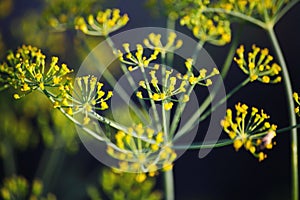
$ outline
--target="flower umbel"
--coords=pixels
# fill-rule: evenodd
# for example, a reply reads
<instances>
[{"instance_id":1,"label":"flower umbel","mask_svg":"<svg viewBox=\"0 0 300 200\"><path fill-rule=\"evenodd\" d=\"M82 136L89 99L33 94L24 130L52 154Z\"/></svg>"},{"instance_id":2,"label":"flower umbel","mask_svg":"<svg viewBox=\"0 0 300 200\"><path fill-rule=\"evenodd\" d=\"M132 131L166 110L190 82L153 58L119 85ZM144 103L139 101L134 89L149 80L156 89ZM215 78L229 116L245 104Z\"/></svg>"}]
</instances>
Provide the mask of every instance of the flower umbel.
<instances>
[{"instance_id":1,"label":"flower umbel","mask_svg":"<svg viewBox=\"0 0 300 200\"><path fill-rule=\"evenodd\" d=\"M151 55L147 58L144 54L145 53L144 50L143 46L141 44L137 44L136 47L136 52L135 54L131 53L130 46L128 43L124 43L123 45L124 51L125 49L126 54L123 54L122 51L118 50L118 55L121 62L125 64L129 65L128 70L131 71L132 71L139 68L139 67L144 68L149 66L150 62L157 59L157 55L158 55L160 51L157 49L154 50Z\"/></svg>"},{"instance_id":2,"label":"flower umbel","mask_svg":"<svg viewBox=\"0 0 300 200\"><path fill-rule=\"evenodd\" d=\"M113 95L112 91L108 91L106 94L102 89L104 83L97 82L97 78L93 76L85 76L81 77L77 77L75 80L74 89L70 84L60 87L61 93L56 100L53 107L61 107L65 109L69 115L74 115L78 113L84 113L83 124L85 125L89 123L90 119L89 114L93 110L105 110L109 108L107 102Z\"/></svg>"},{"instance_id":3,"label":"flower umbel","mask_svg":"<svg viewBox=\"0 0 300 200\"><path fill-rule=\"evenodd\" d=\"M181 17L180 23L182 26L185 25L192 31L194 36L200 40L202 42L206 42L210 43L214 45L224 45L230 42L231 40L231 35L230 22L227 20L221 18L220 16L216 15L209 16L205 13L203 13L201 9L200 9L195 12L192 12L186 15L182 18Z\"/></svg>"},{"instance_id":4,"label":"flower umbel","mask_svg":"<svg viewBox=\"0 0 300 200\"><path fill-rule=\"evenodd\" d=\"M264 83L277 83L281 81L281 77L279 74L281 70L281 67L276 63L272 62L273 60L273 56L269 55L269 50L266 48L262 49L256 46L257 45L252 45L252 52L248 52L248 58L246 58L244 54L245 50L243 45L241 45L236 51L237 55L238 56L234 58L234 60L242 70L245 74L249 75L249 77L250 81L254 81L257 80Z\"/></svg>"},{"instance_id":5,"label":"flower umbel","mask_svg":"<svg viewBox=\"0 0 300 200\"><path fill-rule=\"evenodd\" d=\"M0 190L0 196L3 200L24 199L35 199L52 200L56 200L56 198L54 194L48 193L46 197L42 197L43 191L43 184L40 180L36 179L33 180L32 184L28 184L30 183L23 177L21 176L13 176L8 178L4 178L3 185Z\"/></svg>"},{"instance_id":6,"label":"flower umbel","mask_svg":"<svg viewBox=\"0 0 300 200\"><path fill-rule=\"evenodd\" d=\"M272 0L266 0L262 1L258 0L252 0L248 1L244 0L223 0L216 2L213 6L213 7L218 8L222 8L226 10L228 12L237 12L242 13L248 16L251 16L255 18L260 20L271 19L275 17L287 4L290 1Z\"/></svg>"},{"instance_id":7,"label":"flower umbel","mask_svg":"<svg viewBox=\"0 0 300 200\"><path fill-rule=\"evenodd\" d=\"M160 82L164 82L166 84L164 85L159 84L159 80L156 76L157 71L160 67L156 67L156 70L151 70L149 73L151 77L149 87L147 85L144 80L139 81L139 86L148 91L149 97L150 98L155 101L161 101L165 103L164 105L164 109L166 110L170 110L171 109L173 105L172 101L175 102L179 101L171 97L173 97L181 93L186 93L186 86L188 85L188 81L186 80L182 80L178 79L174 74L172 77L173 70L166 70L165 73L165 77L161 77L165 80L164 81L160 80ZM136 96L142 99L147 99L142 96L142 91L138 91ZM189 98L187 94L185 94L183 99L185 103L186 102L190 99ZM166 66L161 66L164 67Z\"/></svg>"},{"instance_id":8,"label":"flower umbel","mask_svg":"<svg viewBox=\"0 0 300 200\"><path fill-rule=\"evenodd\" d=\"M58 58L53 56L49 66L50 67L46 66L46 56L37 47L23 45L22 47L18 48L15 53L11 52L7 55L6 60L0 67L0 81L4 83L3 87L8 87L9 85L17 89L20 89L24 96L25 95L37 89L44 90L48 87L54 87L58 88L61 84L67 80L66 75L72 72L65 64L58 65ZM13 96L17 99L21 97L18 93Z\"/></svg>"},{"instance_id":9,"label":"flower umbel","mask_svg":"<svg viewBox=\"0 0 300 200\"><path fill-rule=\"evenodd\" d=\"M149 38L144 39L144 43L146 47L151 48L149 49L157 50L163 55L164 55L168 52L172 52L177 49L179 49L182 45L183 44L182 40L176 40L177 35L176 34L175 32L170 32L167 41L167 42L164 46L161 40L161 34L150 33L148 37Z\"/></svg>"},{"instance_id":10,"label":"flower umbel","mask_svg":"<svg viewBox=\"0 0 300 200\"><path fill-rule=\"evenodd\" d=\"M240 149L243 145L247 151L249 151L256 157L261 161L266 158L266 154L261 150L265 149L271 149L273 146L272 140L276 135L276 130L277 126L266 121L270 117L262 110L259 112L258 108L252 107L250 112L248 109L248 105L239 103L235 105L236 113L234 117L231 109L227 109L226 116L221 122L224 130L229 136L232 141L233 139L233 145L236 151Z\"/></svg>"},{"instance_id":11,"label":"flower umbel","mask_svg":"<svg viewBox=\"0 0 300 200\"><path fill-rule=\"evenodd\" d=\"M96 17L95 18L92 14L88 16L87 21L82 17L78 17L75 21L75 28L82 31L84 33L88 35L101 36L107 36L112 32L117 30L126 25L129 20L128 16L127 14L121 15L120 14L120 10L118 9L106 9L108 10L98 12Z\"/></svg>"},{"instance_id":12,"label":"flower umbel","mask_svg":"<svg viewBox=\"0 0 300 200\"><path fill-rule=\"evenodd\" d=\"M164 139L164 132L156 131L151 128L143 126L142 124L138 124L130 128L129 128L127 132L122 131L118 131L115 135L115 144L117 148L113 148L112 146L108 146L107 153L114 158L119 160L119 164L116 169L120 171L127 171L134 172L138 173L136 179L137 181L142 182L146 179L146 172L150 176L156 175L159 169L168 170L172 168L172 164L176 157L176 153L172 148L171 143Z\"/></svg>"},{"instance_id":13,"label":"flower umbel","mask_svg":"<svg viewBox=\"0 0 300 200\"><path fill-rule=\"evenodd\" d=\"M195 75L193 71L193 61L190 57L189 59L187 59L185 63L185 67L187 68L187 73L184 75L178 74L177 76L179 79L186 80L188 81L190 85L194 85L196 84L204 86L209 86L213 83L212 82L211 78L214 76L219 74L219 70L217 68L213 68L213 69L210 74L207 74L207 69L203 69L205 68L199 70L198 75Z\"/></svg>"},{"instance_id":14,"label":"flower umbel","mask_svg":"<svg viewBox=\"0 0 300 200\"><path fill-rule=\"evenodd\" d=\"M42 17L41 19L46 22L45 26L54 28L57 31L64 31L68 29L73 29L74 27L74 19L79 15L86 15L91 12L100 8L101 8L101 4L99 1L95 0L83 0L85 1L79 0L66 1L64 0L51 0L53 1L49 1L45 2L46 4L42 13Z\"/></svg>"}]
</instances>

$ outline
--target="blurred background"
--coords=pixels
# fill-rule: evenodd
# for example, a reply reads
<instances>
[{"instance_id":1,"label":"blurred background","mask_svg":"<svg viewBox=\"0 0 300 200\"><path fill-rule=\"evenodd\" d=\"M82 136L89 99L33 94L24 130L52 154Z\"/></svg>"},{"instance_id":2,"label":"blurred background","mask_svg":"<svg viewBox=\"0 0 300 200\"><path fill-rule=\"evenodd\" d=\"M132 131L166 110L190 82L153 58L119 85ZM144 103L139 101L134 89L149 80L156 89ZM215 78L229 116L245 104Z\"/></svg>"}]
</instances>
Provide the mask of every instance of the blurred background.
<instances>
[{"instance_id":1,"label":"blurred background","mask_svg":"<svg viewBox=\"0 0 300 200\"><path fill-rule=\"evenodd\" d=\"M30 182L37 177L44 181L44 193L52 192L59 199L67 200L76 199L88 199L87 190L92 185L102 191L99 177L105 167L92 156L82 145L72 124L57 111L53 110L51 105L46 98L35 93L16 102L12 97L13 91L0 92L0 156L1 160L0 173L1 180L14 174L23 176ZM130 19L129 24L111 35L125 30L141 27L167 27L167 18L159 3L151 0L87 0L83 1L75 0L66 1L60 0L0 0L0 56L1 60L5 57L7 50L15 49L23 44L29 44L39 47L49 57L53 55L57 56L71 68L76 70L89 52L86 47L90 50L104 39L100 37L92 37L86 36L71 28L68 23L73 21L76 14L84 15L108 8L119 8L122 13L127 13ZM290 199L291 187L290 140L290 133L286 132L276 135L276 145L268 154L268 158L262 162L258 162L250 153L242 149L237 153L232 146L213 149L210 154L203 159L199 159L197 150L187 152L175 162L174 169L176 196L177 200L189 199L187 200L200 199L209 200L226 199ZM288 126L288 115L283 84L269 85L256 82L249 85L235 95L227 102L229 107L241 102L262 108L271 116L270 122L277 124L279 129ZM275 30L277 34L289 68L294 90L300 92L300 67L299 62L300 50L300 5L296 5L277 25ZM270 49L271 55L275 55L265 31L246 23L242 28L239 44L243 44L249 49L253 44ZM217 66L221 69L231 44L219 47L206 44L205 48L214 60ZM225 80L225 84L228 91L244 79L245 75L233 64ZM163 188L163 178L159 175L155 180L151 180L158 199ZM176 30L193 37L190 30L175 23ZM55 22L49 20L54 16L62 22L64 26L55 26ZM232 23L233 38L237 33L240 25ZM105 199L110 199L109 195L103 195Z\"/></svg>"}]
</instances>

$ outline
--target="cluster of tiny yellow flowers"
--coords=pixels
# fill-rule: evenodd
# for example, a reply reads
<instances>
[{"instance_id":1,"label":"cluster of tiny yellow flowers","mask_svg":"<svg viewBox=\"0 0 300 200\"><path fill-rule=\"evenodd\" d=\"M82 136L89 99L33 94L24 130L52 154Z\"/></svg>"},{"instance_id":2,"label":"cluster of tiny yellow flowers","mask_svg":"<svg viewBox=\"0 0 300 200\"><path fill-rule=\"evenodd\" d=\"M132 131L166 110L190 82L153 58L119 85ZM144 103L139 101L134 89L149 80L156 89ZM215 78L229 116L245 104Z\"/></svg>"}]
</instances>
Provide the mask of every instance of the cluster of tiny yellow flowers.
<instances>
[{"instance_id":1,"label":"cluster of tiny yellow flowers","mask_svg":"<svg viewBox=\"0 0 300 200\"><path fill-rule=\"evenodd\" d=\"M193 35L201 41L203 42L207 42L216 45L224 45L230 42L231 40L231 35L230 22L227 20L222 19L221 17L216 15L214 16L208 16L204 14L200 9L196 13L192 12L188 14L181 18L180 23L182 26L186 25L193 33Z\"/></svg>"},{"instance_id":2,"label":"cluster of tiny yellow flowers","mask_svg":"<svg viewBox=\"0 0 300 200\"><path fill-rule=\"evenodd\" d=\"M53 28L57 31L64 31L67 29L73 29L74 27L74 19L79 15L86 15L92 12L101 8L101 3L97 2L97 0L83 0L85 1L79 0L66 1L64 0L54 0L45 2L46 4L42 7L44 8L42 13L41 14L41 23L46 23L45 26Z\"/></svg>"},{"instance_id":3,"label":"cluster of tiny yellow flowers","mask_svg":"<svg viewBox=\"0 0 300 200\"><path fill-rule=\"evenodd\" d=\"M179 49L182 45L183 44L182 40L177 40L176 42L176 38L177 36L175 32L170 32L168 38L167 37L167 42L164 46L162 43L161 38L161 34L150 33L148 37L149 38L144 39L144 43L146 47L154 50L158 50L162 55L164 55L168 52L172 52L177 49Z\"/></svg>"},{"instance_id":4,"label":"cluster of tiny yellow flowers","mask_svg":"<svg viewBox=\"0 0 300 200\"><path fill-rule=\"evenodd\" d=\"M186 92L187 80L179 80L176 76L172 76L173 70L166 70L165 73L165 77L163 77L164 81L164 85L160 85L156 75L157 70L151 70L149 73L151 77L150 83L151 84L147 85L145 80L143 80L139 82L139 86L148 91L149 97L150 98L155 101L160 101L164 102L164 110L168 110L172 109L173 105L172 101L176 101L178 100L172 99L172 96L174 96L178 94ZM189 96L185 93L182 100L183 104L189 101ZM142 91L138 91L136 95L137 95L138 98L145 99L142 94ZM159 69L159 65L155 65L156 67L154 68Z\"/></svg>"},{"instance_id":5,"label":"cluster of tiny yellow flowers","mask_svg":"<svg viewBox=\"0 0 300 200\"><path fill-rule=\"evenodd\" d=\"M42 197L43 189L43 184L40 180L34 179L31 185L24 177L20 176L15 176L14 174L14 176L7 178L4 179L2 188L0 190L0 197L4 200L24 199L28 199L32 200L36 199L51 200L56 200L56 196L50 193L45 197Z\"/></svg>"},{"instance_id":6,"label":"cluster of tiny yellow flowers","mask_svg":"<svg viewBox=\"0 0 300 200\"><path fill-rule=\"evenodd\" d=\"M239 12L252 17L262 20L264 20L266 15L270 16L269 17L269 18L273 18L288 2L287 0L284 1L280 0L263 0L265 1L257 0L221 0L216 3L213 7L222 8L228 11L232 11Z\"/></svg>"},{"instance_id":7,"label":"cluster of tiny yellow flowers","mask_svg":"<svg viewBox=\"0 0 300 200\"><path fill-rule=\"evenodd\" d=\"M210 79L214 76L219 74L219 70L217 68L213 68L212 72L209 74L207 74L207 70L205 69L200 69L198 73L199 73L199 75L195 75L193 72L193 59L189 58L188 58L185 63L185 66L187 70L187 72L185 75L177 74L177 77L180 79L188 81L190 85L193 85L198 84L204 86L208 86L212 85L212 80Z\"/></svg>"},{"instance_id":8,"label":"cluster of tiny yellow flowers","mask_svg":"<svg viewBox=\"0 0 300 200\"><path fill-rule=\"evenodd\" d=\"M243 146L249 151L262 162L267 156L262 150L267 149L271 149L274 144L272 140L276 135L276 130L277 126L266 121L269 117L263 110L259 111L256 107L252 107L250 113L247 105L239 103L235 105L236 113L234 117L231 109L227 109L226 116L221 122L224 130L229 136L232 141L233 139L233 145L236 150L238 150Z\"/></svg>"},{"instance_id":9,"label":"cluster of tiny yellow flowers","mask_svg":"<svg viewBox=\"0 0 300 200\"><path fill-rule=\"evenodd\" d=\"M293 97L295 101L298 105L295 109L295 113L299 116L300 116L300 108L299 107L300 103L300 99L298 93L294 92L293 95Z\"/></svg>"},{"instance_id":10,"label":"cluster of tiny yellow flowers","mask_svg":"<svg viewBox=\"0 0 300 200\"><path fill-rule=\"evenodd\" d=\"M156 60L159 53L159 50L155 49L151 55L147 58L144 54L144 49L142 45L141 44L137 44L136 47L136 53L134 54L132 54L130 48L130 44L124 42L123 47L126 53L124 55L119 49L118 52L118 56L121 62L125 64L129 65L128 70L131 71L135 70L135 69L148 67L151 61Z\"/></svg>"},{"instance_id":11,"label":"cluster of tiny yellow flowers","mask_svg":"<svg viewBox=\"0 0 300 200\"><path fill-rule=\"evenodd\" d=\"M83 125L87 125L90 121L89 113L94 110L105 110L109 108L107 102L113 95L112 91L108 91L106 94L102 89L103 83L98 82L96 77L87 75L89 76L77 77L75 80L74 88L71 84L62 85L59 89L61 93L56 99L54 103L54 108L60 107L66 110L69 115L74 115L79 113L84 115L83 121Z\"/></svg>"},{"instance_id":12,"label":"cluster of tiny yellow flowers","mask_svg":"<svg viewBox=\"0 0 300 200\"><path fill-rule=\"evenodd\" d=\"M129 20L128 16L127 14L121 15L120 14L120 10L118 9L108 9L104 11L99 11L95 18L93 15L89 15L86 21L83 17L78 17L75 21L75 28L82 31L84 33L88 35L101 36L107 36L112 32L117 30L126 25Z\"/></svg>"},{"instance_id":13,"label":"cluster of tiny yellow flowers","mask_svg":"<svg viewBox=\"0 0 300 200\"><path fill-rule=\"evenodd\" d=\"M119 163L115 170L122 171L137 172L136 180L139 182L143 182L146 179L147 175L152 176L156 175L159 169L168 170L172 169L173 162L176 158L176 153L172 148L170 143L166 139L163 132L157 131L151 128L143 126L142 124L137 124L136 126L129 128L127 132L122 131L118 131L115 135L115 147L111 146L108 146L107 153L114 158L119 160Z\"/></svg>"},{"instance_id":14,"label":"cluster of tiny yellow flowers","mask_svg":"<svg viewBox=\"0 0 300 200\"><path fill-rule=\"evenodd\" d=\"M5 62L1 64L0 69L1 82L4 82L4 86L9 85L17 89L20 89L23 93L22 95L16 94L14 96L15 99L19 99L23 95L25 95L37 89L43 90L47 87L59 87L62 83L62 81L68 79L64 77L73 71L64 64L58 65L58 58L53 56L49 67L45 65L46 61L46 55L42 54L41 50L35 47L31 46L27 46L23 45L22 47L18 48L16 52L10 52L7 56Z\"/></svg>"},{"instance_id":15,"label":"cluster of tiny yellow flowers","mask_svg":"<svg viewBox=\"0 0 300 200\"><path fill-rule=\"evenodd\" d=\"M245 74L249 75L249 77L250 81L254 81L256 80L260 81L264 83L277 83L281 81L281 76L279 76L280 71L282 70L280 66L276 63L270 61L273 61L273 56L269 55L269 50L266 48L262 49L256 46L257 45L252 45L252 52L248 52L248 58L245 57L245 50L243 45L241 45L236 51L237 55L238 56L234 58L234 60L242 70Z\"/></svg>"}]
</instances>

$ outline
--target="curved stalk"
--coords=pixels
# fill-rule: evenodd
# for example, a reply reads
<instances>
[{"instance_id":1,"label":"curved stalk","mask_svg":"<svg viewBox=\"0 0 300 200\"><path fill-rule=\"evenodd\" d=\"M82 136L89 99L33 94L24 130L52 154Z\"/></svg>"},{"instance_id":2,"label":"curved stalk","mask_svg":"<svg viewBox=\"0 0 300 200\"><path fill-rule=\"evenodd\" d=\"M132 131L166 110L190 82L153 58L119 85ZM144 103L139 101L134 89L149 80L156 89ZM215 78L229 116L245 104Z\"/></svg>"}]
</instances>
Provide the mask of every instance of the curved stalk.
<instances>
[{"instance_id":1,"label":"curved stalk","mask_svg":"<svg viewBox=\"0 0 300 200\"><path fill-rule=\"evenodd\" d=\"M170 132L171 136L173 136L177 127L181 116L181 112L185 109L186 103L182 103L182 105L178 105L175 111L174 118L171 127ZM204 46L205 42L199 41L197 44L197 46L195 48L193 55L192 54L193 63L196 64L197 58L198 53L199 53L203 46ZM188 90L187 94L189 97L190 95L193 90L195 86L196 85L192 85L191 87L190 85L189 92ZM180 100L181 102L183 98L183 94L180 98Z\"/></svg>"},{"instance_id":2,"label":"curved stalk","mask_svg":"<svg viewBox=\"0 0 300 200\"><path fill-rule=\"evenodd\" d=\"M292 87L290 78L287 66L284 59L282 51L275 33L273 27L270 26L270 28L266 29L272 42L274 48L282 68L283 77L288 104L288 108L290 120L290 125L292 126L296 125L296 116L294 112L294 106L295 108L294 101L292 95ZM294 200L298 200L299 194L298 187L299 189L298 170L298 154L297 135L297 131L298 130L294 129L290 132L292 133L291 140L291 150L292 180L292 199Z\"/></svg>"},{"instance_id":3,"label":"curved stalk","mask_svg":"<svg viewBox=\"0 0 300 200\"><path fill-rule=\"evenodd\" d=\"M223 104L223 103L240 89L247 84L250 80L248 77L246 80L245 80L237 86L229 93L222 99L213 107L202 116L199 121L199 116L204 112L205 108L202 109L204 110L200 110L198 109L189 120L176 134L174 138L174 141L181 137L183 135L191 129L194 125L196 123L203 120L213 111L218 107Z\"/></svg>"},{"instance_id":4,"label":"curved stalk","mask_svg":"<svg viewBox=\"0 0 300 200\"><path fill-rule=\"evenodd\" d=\"M285 16L286 13L295 5L299 2L299 0L295 0L289 3L278 13L274 19L274 24L275 24L284 16Z\"/></svg>"},{"instance_id":5,"label":"curved stalk","mask_svg":"<svg viewBox=\"0 0 300 200\"><path fill-rule=\"evenodd\" d=\"M210 114L214 111L227 100L234 94L239 90L250 82L250 79L249 78L245 80L237 86L229 93L216 104L209 110L204 113L200 118L199 120L200 122L207 118Z\"/></svg>"},{"instance_id":6,"label":"curved stalk","mask_svg":"<svg viewBox=\"0 0 300 200\"><path fill-rule=\"evenodd\" d=\"M102 75L106 80L109 85L113 87L117 84L117 81L111 71L109 70L104 71L101 71ZM144 115L140 110L136 104L130 104L128 105L131 109L131 110L135 111L135 112L142 121L146 123L148 121ZM130 97L125 90L120 84L118 88L114 88L121 98L125 101L129 99L130 99ZM114 50L114 45L110 38L108 37L107 36L106 40L109 46ZM90 51L90 47L88 45L84 40L83 46L84 44L88 51Z\"/></svg>"},{"instance_id":7,"label":"curved stalk","mask_svg":"<svg viewBox=\"0 0 300 200\"><path fill-rule=\"evenodd\" d=\"M174 180L173 169L171 169L171 170L164 172L164 179L165 195L165 199L168 200L174 200L175 198L174 191L175 193L174 184ZM168 64L171 66L173 65L174 55L174 53L172 53L162 56L162 65ZM172 20L169 15L167 21L167 26L168 30L175 30L175 20ZM170 112L168 112L168 114L169 115L165 116L164 106L162 106L163 118L164 120L167 116L168 120L169 124L168 125L168 131L165 135L165 137L170 137L169 135L170 117ZM165 72L162 71L162 78L163 80L165 76ZM164 121L164 126L167 127L166 121L165 123ZM164 68L166 67L162 66L162 68ZM167 142L169 140L168 138Z\"/></svg>"},{"instance_id":8,"label":"curved stalk","mask_svg":"<svg viewBox=\"0 0 300 200\"><path fill-rule=\"evenodd\" d=\"M244 20L254 24L262 28L265 28L265 23L260 20L256 19L252 17L239 12L226 10L227 9L217 8L205 8L207 9L203 10L204 14L206 12L211 12L227 14Z\"/></svg>"},{"instance_id":9,"label":"curved stalk","mask_svg":"<svg viewBox=\"0 0 300 200\"><path fill-rule=\"evenodd\" d=\"M219 140L217 143L213 142L208 142L204 144L202 143L194 143L188 147L184 145L180 145L174 146L171 148L178 150L184 150L186 149L191 150L208 149L214 148L217 147L222 147L227 146L233 144L234 141L230 139L226 139L224 140Z\"/></svg>"},{"instance_id":10,"label":"curved stalk","mask_svg":"<svg viewBox=\"0 0 300 200\"><path fill-rule=\"evenodd\" d=\"M184 145L176 145L172 147L173 149L178 150L183 150L187 149L191 150L208 149L214 148L217 147L222 147L227 146L233 144L234 140L228 139L222 139L224 140L220 140L216 143L217 142L213 142L199 143L194 143L188 146ZM296 124L296 125L283 128L277 130L276 133L281 133L292 130L293 129L300 128L300 124ZM262 134L261 133L253 135L252 136L252 137L256 137L264 135L265 135L269 132L266 132Z\"/></svg>"},{"instance_id":11,"label":"curved stalk","mask_svg":"<svg viewBox=\"0 0 300 200\"><path fill-rule=\"evenodd\" d=\"M164 172L165 192L165 199L168 200L173 200L175 199L174 188L174 180L173 169L169 170Z\"/></svg>"},{"instance_id":12,"label":"curved stalk","mask_svg":"<svg viewBox=\"0 0 300 200\"><path fill-rule=\"evenodd\" d=\"M241 34L242 27L240 27L238 31L238 32L237 36L233 38L232 44L229 51L226 59L223 66L221 73L221 77L224 79L225 79L230 68L230 66L232 62L238 43L240 36L240 32ZM215 85L210 94L211 95L207 97L198 109L197 112L199 112L201 115L210 104L212 100L214 98L220 87L223 82L222 79L218 79Z\"/></svg>"}]
</instances>

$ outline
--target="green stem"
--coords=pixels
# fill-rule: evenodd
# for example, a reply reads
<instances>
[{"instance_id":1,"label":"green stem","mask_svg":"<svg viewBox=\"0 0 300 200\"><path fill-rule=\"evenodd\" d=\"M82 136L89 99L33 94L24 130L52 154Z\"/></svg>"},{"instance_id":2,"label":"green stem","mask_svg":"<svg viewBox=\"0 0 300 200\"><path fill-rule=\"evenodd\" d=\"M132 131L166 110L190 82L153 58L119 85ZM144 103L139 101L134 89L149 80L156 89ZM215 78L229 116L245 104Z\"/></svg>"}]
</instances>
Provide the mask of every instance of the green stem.
<instances>
[{"instance_id":1,"label":"green stem","mask_svg":"<svg viewBox=\"0 0 300 200\"><path fill-rule=\"evenodd\" d=\"M127 79L132 89L135 90L137 88L136 83L131 75L124 64L120 62L121 68ZM146 119L141 111L135 105L132 109L137 115L145 124L147 123L147 119ZM109 36L106 36L106 40L109 45L111 48L114 53L117 50L113 42ZM139 103L141 104L143 108L146 108L145 102L138 98ZM122 92L123 93L123 88L120 88ZM119 96L123 96L123 94L122 95Z\"/></svg>"},{"instance_id":2,"label":"green stem","mask_svg":"<svg viewBox=\"0 0 300 200\"><path fill-rule=\"evenodd\" d=\"M169 16L168 15L167 23L168 35L170 34L168 33L172 31L175 30L175 20L174 20ZM174 57L174 53L168 53L166 54L167 60L167 64L170 66L174 65L173 64Z\"/></svg>"},{"instance_id":3,"label":"green stem","mask_svg":"<svg viewBox=\"0 0 300 200\"><path fill-rule=\"evenodd\" d=\"M158 113L155 101L152 98L151 87L144 68L145 67L141 66L141 71L143 75L143 76L146 86L150 101L151 107L152 108L154 117L155 123L157 130L160 130L161 128L161 126Z\"/></svg>"},{"instance_id":4,"label":"green stem","mask_svg":"<svg viewBox=\"0 0 300 200\"><path fill-rule=\"evenodd\" d=\"M240 27L238 31L237 35L233 40L231 46L229 50L228 55L224 63L221 73L222 78L225 79L230 68L236 49L238 45L238 40L239 42L240 35L242 28ZM197 111L199 116L203 113L205 109L209 106L211 102L214 98L220 87L223 82L221 78L217 80L217 81L214 88L213 87L212 91L208 97L206 98Z\"/></svg>"},{"instance_id":5,"label":"green stem","mask_svg":"<svg viewBox=\"0 0 300 200\"><path fill-rule=\"evenodd\" d=\"M222 147L227 146L233 144L234 140L228 139L222 139L224 140L219 140L216 144L216 142L196 143L194 143L190 145L178 145L171 147L174 149L179 150L183 150L187 149L191 150L204 149L209 149L217 147ZM283 128L280 129L276 131L277 135L278 133L282 133L288 131L289 131L292 129L300 128L300 124L296 124L296 125ZM262 133L260 133L253 135L252 136L252 137L256 137L265 135L268 133L266 132Z\"/></svg>"},{"instance_id":6,"label":"green stem","mask_svg":"<svg viewBox=\"0 0 300 200\"><path fill-rule=\"evenodd\" d=\"M200 118L199 121L203 121L205 119L214 111L221 105L227 101L230 97L243 87L247 84L249 83L250 79L248 78L245 80L237 86L229 93L224 97L216 104L209 110L204 113Z\"/></svg>"},{"instance_id":7,"label":"green stem","mask_svg":"<svg viewBox=\"0 0 300 200\"><path fill-rule=\"evenodd\" d=\"M174 182L173 169L170 170L165 172L164 171L164 176L165 194L166 200L174 200L175 198L174 191L175 193L174 186ZM173 65L174 55L174 53L170 53L163 57L162 56L162 60L163 64L166 64L166 62L171 66ZM174 20L170 18L172 17L168 16L167 24L167 28L173 30L175 30L175 20ZM163 118L163 119L167 117L170 123L170 119L170 112L168 112L168 116L163 116L166 114L164 109L162 106ZM165 133L165 136L170 136L169 134L169 129L168 131L168 133ZM164 126L167 127L167 124L166 125L164 121ZM169 123L168 125L168 129L171 124ZM162 76L162 80L163 79L166 77ZM164 67L166 66L161 66ZM168 137L168 139L167 142L169 139Z\"/></svg>"},{"instance_id":8,"label":"green stem","mask_svg":"<svg viewBox=\"0 0 300 200\"><path fill-rule=\"evenodd\" d=\"M163 129L165 140L165 141L169 141L169 128L170 112L167 112L164 108L165 104L165 100L163 100L162 103L162 107L161 112L162 110ZM166 55L164 54L161 55L162 65L161 69L162 81L162 90L164 94L167 89L166 71Z\"/></svg>"},{"instance_id":9,"label":"green stem","mask_svg":"<svg viewBox=\"0 0 300 200\"><path fill-rule=\"evenodd\" d=\"M193 64L196 64L197 62L197 58L198 54L203 47L205 43L205 41L199 41L197 44L197 45L192 56Z\"/></svg>"},{"instance_id":10,"label":"green stem","mask_svg":"<svg viewBox=\"0 0 300 200\"><path fill-rule=\"evenodd\" d=\"M277 133L281 133L287 131L289 131L296 128L300 128L300 124L296 124L296 125L283 128L280 129L275 132Z\"/></svg>"},{"instance_id":11,"label":"green stem","mask_svg":"<svg viewBox=\"0 0 300 200\"><path fill-rule=\"evenodd\" d=\"M206 13L204 12L213 12L217 13L228 14L235 17L239 18L254 24L260 27L265 28L265 23L259 20L245 14L239 12L226 10L222 8L207 8L202 12Z\"/></svg>"},{"instance_id":12,"label":"green stem","mask_svg":"<svg viewBox=\"0 0 300 200\"><path fill-rule=\"evenodd\" d=\"M212 112L221 105L229 98L240 89L247 84L250 80L248 77L246 80L245 80L237 86L229 93L215 105L212 108L202 115L202 116L199 120L199 116L203 113L204 109L202 110L200 110L198 109L189 120L176 134L174 138L174 140L176 140L186 133L192 128L193 128L195 123L203 120Z\"/></svg>"},{"instance_id":13,"label":"green stem","mask_svg":"<svg viewBox=\"0 0 300 200\"><path fill-rule=\"evenodd\" d=\"M176 109L175 112L173 121L171 127L170 132L171 136L173 136L178 125L181 115L181 114L185 108L186 104L187 103L182 103L181 105L179 104ZM199 41L197 44L197 46L195 48L193 55L192 54L193 63L196 64L197 58L198 53L199 53L205 43L206 42ZM190 96L190 95L193 90L195 86L196 85L192 85L187 93L188 96ZM183 94L180 99L181 102L183 98Z\"/></svg>"},{"instance_id":14,"label":"green stem","mask_svg":"<svg viewBox=\"0 0 300 200\"><path fill-rule=\"evenodd\" d=\"M97 68L101 73L106 80L109 85L113 87L117 84L117 81L114 76L109 70L105 70L105 71L101 68ZM147 123L148 121L138 107L134 104L129 104L128 106L134 111L143 122ZM121 98L125 101L126 101L131 98L130 97L125 90L120 84L118 88L114 88ZM109 46L114 50L113 43L110 39L109 37L108 40L106 40ZM84 39L84 44L88 51L90 51L91 48L88 45ZM97 60L100 63L103 61ZM98 59L97 57L96 59ZM101 71L102 70L104 71Z\"/></svg>"},{"instance_id":15,"label":"green stem","mask_svg":"<svg viewBox=\"0 0 300 200\"><path fill-rule=\"evenodd\" d=\"M299 0L295 0L291 2L286 5L276 16L274 20L274 24L278 24L277 23L283 16L285 16L286 13L295 5L299 2Z\"/></svg>"},{"instance_id":16,"label":"green stem","mask_svg":"<svg viewBox=\"0 0 300 200\"><path fill-rule=\"evenodd\" d=\"M172 170L165 171L164 174L165 193L165 200L174 200L175 198L174 181L173 170L171 169Z\"/></svg>"},{"instance_id":17,"label":"green stem","mask_svg":"<svg viewBox=\"0 0 300 200\"><path fill-rule=\"evenodd\" d=\"M282 68L283 77L288 104L288 108L290 120L290 125L292 126L296 125L296 116L294 112L294 106L295 108L294 101L292 95L292 87L290 78L287 66L284 59L282 51L275 33L273 27L272 28L271 26L266 29L272 42L274 48L276 52L280 64ZM298 200L299 194L298 187L299 189L298 176L298 158L297 135L297 131L298 130L295 129L291 130L292 135L291 138L291 151L292 179L292 199L294 200Z\"/></svg>"},{"instance_id":18,"label":"green stem","mask_svg":"<svg viewBox=\"0 0 300 200\"><path fill-rule=\"evenodd\" d=\"M180 150L184 149L183 150L187 149L191 150L204 149L209 149L217 147L222 147L227 146L233 144L234 141L230 139L223 139L225 140L220 140L216 143L217 142L208 142L204 144L202 143L194 143L189 146L183 145L177 145L172 147L173 149Z\"/></svg>"},{"instance_id":19,"label":"green stem","mask_svg":"<svg viewBox=\"0 0 300 200\"><path fill-rule=\"evenodd\" d=\"M223 67L221 71L221 75L223 79L225 79L229 70L234 56L236 51L241 34L243 29L243 25L240 25L238 29L237 34L233 39L225 61L223 65ZM217 92L217 89L216 90Z\"/></svg>"}]
</instances>

